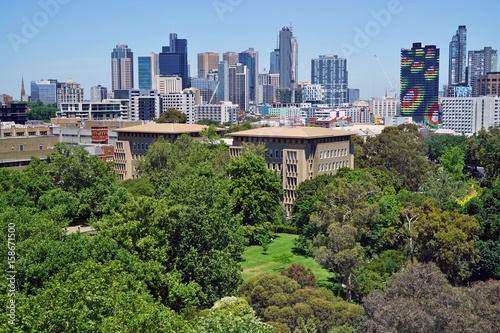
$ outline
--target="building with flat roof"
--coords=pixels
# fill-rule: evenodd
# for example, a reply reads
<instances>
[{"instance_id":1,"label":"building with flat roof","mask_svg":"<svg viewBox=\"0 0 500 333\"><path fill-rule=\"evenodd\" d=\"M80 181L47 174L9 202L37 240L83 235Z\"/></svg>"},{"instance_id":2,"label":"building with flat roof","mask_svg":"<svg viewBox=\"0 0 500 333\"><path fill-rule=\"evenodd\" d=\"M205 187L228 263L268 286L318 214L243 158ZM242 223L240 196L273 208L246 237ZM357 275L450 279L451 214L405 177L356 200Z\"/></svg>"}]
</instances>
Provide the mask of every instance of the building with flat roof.
<instances>
[{"instance_id":1,"label":"building with flat roof","mask_svg":"<svg viewBox=\"0 0 500 333\"><path fill-rule=\"evenodd\" d=\"M479 84L479 96L500 96L500 72L491 72L484 75L480 75L478 80Z\"/></svg>"},{"instance_id":2,"label":"building with flat roof","mask_svg":"<svg viewBox=\"0 0 500 333\"><path fill-rule=\"evenodd\" d=\"M281 175L285 196L283 201L286 210L289 214L296 197L296 190L301 182L323 174L334 174L341 168L354 168L354 155L351 140L352 133L345 131L311 127L264 127L232 133L233 144L230 148L231 157L239 156L244 143L258 144L263 143L267 148L266 161L268 169L276 171Z\"/></svg>"},{"instance_id":3,"label":"building with flat roof","mask_svg":"<svg viewBox=\"0 0 500 333\"><path fill-rule=\"evenodd\" d=\"M147 124L118 129L114 130L118 133L118 139L115 143L115 170L118 174L121 180L131 179L140 177L135 166L136 161L140 160L145 156L149 146L159 139L162 139L173 143L180 135L187 134L196 139L201 139L201 131L209 126L193 124L154 123ZM216 129L219 131L223 131L223 129Z\"/></svg>"},{"instance_id":4,"label":"building with flat roof","mask_svg":"<svg viewBox=\"0 0 500 333\"><path fill-rule=\"evenodd\" d=\"M500 100L498 96L484 96L480 97L446 97L442 99L441 107L442 113L442 129L448 129L460 134L471 135L476 133L482 129L487 129L492 126L500 126Z\"/></svg>"}]
</instances>

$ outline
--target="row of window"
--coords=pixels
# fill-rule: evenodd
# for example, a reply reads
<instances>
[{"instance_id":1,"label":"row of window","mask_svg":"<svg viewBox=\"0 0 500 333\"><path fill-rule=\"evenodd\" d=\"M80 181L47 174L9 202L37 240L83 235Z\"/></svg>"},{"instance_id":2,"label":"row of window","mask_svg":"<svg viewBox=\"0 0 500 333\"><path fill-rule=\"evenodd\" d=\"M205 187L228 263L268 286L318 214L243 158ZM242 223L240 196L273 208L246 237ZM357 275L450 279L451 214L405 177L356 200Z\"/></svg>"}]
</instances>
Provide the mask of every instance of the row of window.
<instances>
[{"instance_id":1,"label":"row of window","mask_svg":"<svg viewBox=\"0 0 500 333\"><path fill-rule=\"evenodd\" d=\"M25 136L25 132L15 132L17 138L18 137L23 137ZM5 137L12 137L13 132L4 132L3 135ZM41 131L40 130L39 135L44 136L48 135L48 132L46 131ZM28 132L28 136L37 136L37 133L35 132Z\"/></svg>"},{"instance_id":2,"label":"row of window","mask_svg":"<svg viewBox=\"0 0 500 333\"><path fill-rule=\"evenodd\" d=\"M323 151L322 149L320 152L320 159L325 159L329 158L338 157L347 156L348 152L347 153L347 148L342 148L344 149L339 149L327 150Z\"/></svg>"},{"instance_id":3,"label":"row of window","mask_svg":"<svg viewBox=\"0 0 500 333\"><path fill-rule=\"evenodd\" d=\"M333 162L328 163L324 163L318 164L318 172L322 172L336 170L343 167L347 167L349 166L349 162L346 160L343 161Z\"/></svg>"}]
</instances>

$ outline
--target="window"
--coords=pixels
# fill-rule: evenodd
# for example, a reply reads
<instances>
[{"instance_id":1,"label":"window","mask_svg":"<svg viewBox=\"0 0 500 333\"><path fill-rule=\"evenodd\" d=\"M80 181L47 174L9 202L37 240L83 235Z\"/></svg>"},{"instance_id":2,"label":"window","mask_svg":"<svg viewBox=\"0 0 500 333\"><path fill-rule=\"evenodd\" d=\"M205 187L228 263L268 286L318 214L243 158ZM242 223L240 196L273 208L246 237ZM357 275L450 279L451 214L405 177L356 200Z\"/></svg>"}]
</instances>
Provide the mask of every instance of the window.
<instances>
[{"instance_id":1,"label":"window","mask_svg":"<svg viewBox=\"0 0 500 333\"><path fill-rule=\"evenodd\" d=\"M19 151L24 151L24 145L21 144L19 147Z\"/></svg>"},{"instance_id":2,"label":"window","mask_svg":"<svg viewBox=\"0 0 500 333\"><path fill-rule=\"evenodd\" d=\"M273 149L269 149L269 157L272 158L273 158Z\"/></svg>"}]
</instances>

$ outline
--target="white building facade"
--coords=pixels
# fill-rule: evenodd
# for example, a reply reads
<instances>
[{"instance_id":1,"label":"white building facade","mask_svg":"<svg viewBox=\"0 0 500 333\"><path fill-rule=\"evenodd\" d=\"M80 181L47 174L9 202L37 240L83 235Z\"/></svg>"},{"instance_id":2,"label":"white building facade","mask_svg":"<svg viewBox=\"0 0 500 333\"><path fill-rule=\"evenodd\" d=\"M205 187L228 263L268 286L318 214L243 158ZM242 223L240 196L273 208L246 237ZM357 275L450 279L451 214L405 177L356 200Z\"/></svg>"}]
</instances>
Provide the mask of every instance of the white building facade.
<instances>
[{"instance_id":1,"label":"white building facade","mask_svg":"<svg viewBox=\"0 0 500 333\"><path fill-rule=\"evenodd\" d=\"M447 97L443 98L441 106L442 114L442 129L448 129L460 134L471 135L476 133L482 129L487 129L492 126L500 126L500 102L498 96L490 97L485 96L483 97Z\"/></svg>"}]
</instances>

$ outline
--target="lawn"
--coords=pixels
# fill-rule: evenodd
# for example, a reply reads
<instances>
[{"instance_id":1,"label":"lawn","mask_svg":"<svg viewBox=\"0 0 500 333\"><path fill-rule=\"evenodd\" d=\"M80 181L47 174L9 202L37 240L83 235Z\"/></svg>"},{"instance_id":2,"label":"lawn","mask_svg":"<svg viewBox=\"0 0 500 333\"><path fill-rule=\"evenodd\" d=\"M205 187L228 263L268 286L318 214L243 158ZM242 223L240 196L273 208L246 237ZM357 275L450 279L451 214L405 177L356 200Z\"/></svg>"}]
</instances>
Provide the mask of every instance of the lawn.
<instances>
[{"instance_id":1,"label":"lawn","mask_svg":"<svg viewBox=\"0 0 500 333\"><path fill-rule=\"evenodd\" d=\"M294 263L300 264L311 269L315 275L319 285L328 288L333 288L334 274L323 268L312 258L293 254L293 241L298 236L287 234L280 234L270 243L266 254L261 246L250 246L246 248L243 254L243 261L241 262L243 270L242 279L247 279L260 273L269 272L280 273L280 271L287 268ZM288 261L289 263L284 264L283 261Z\"/></svg>"}]
</instances>

